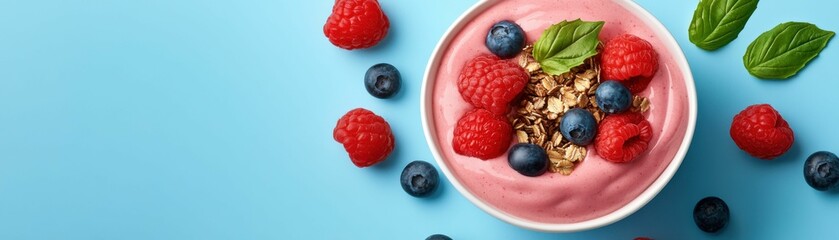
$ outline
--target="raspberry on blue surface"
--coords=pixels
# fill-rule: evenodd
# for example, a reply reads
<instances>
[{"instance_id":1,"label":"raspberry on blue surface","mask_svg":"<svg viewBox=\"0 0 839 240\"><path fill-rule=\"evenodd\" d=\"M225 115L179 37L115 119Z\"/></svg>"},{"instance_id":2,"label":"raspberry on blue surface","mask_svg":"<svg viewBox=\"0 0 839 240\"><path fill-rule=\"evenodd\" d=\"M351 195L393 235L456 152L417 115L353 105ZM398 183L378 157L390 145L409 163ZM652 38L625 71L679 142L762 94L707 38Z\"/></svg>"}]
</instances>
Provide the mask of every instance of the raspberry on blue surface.
<instances>
[{"instance_id":1,"label":"raspberry on blue surface","mask_svg":"<svg viewBox=\"0 0 839 240\"><path fill-rule=\"evenodd\" d=\"M736 115L733 120L730 130L730 136L738 147L754 157L766 160L770 160L782 155L790 149L794 141L794 134L788 123L784 119L771 105L765 104L756 104L748 107Z\"/></svg>"},{"instance_id":2,"label":"raspberry on blue surface","mask_svg":"<svg viewBox=\"0 0 839 240\"><path fill-rule=\"evenodd\" d=\"M333 131L333 136L334 140L342 144L349 156L351 160L356 166L361 168L370 166L383 161L389 156L393 149L395 144L394 138L389 125L383 118L368 110L363 108L357 108L348 112L339 119Z\"/></svg>"},{"instance_id":3,"label":"raspberry on blue surface","mask_svg":"<svg viewBox=\"0 0 839 240\"><path fill-rule=\"evenodd\" d=\"M390 25L389 19L382 10L377 0L337 0L333 6L332 13L323 27L323 32L332 44L341 48L349 50L369 48L378 44L387 35Z\"/></svg>"}]
</instances>

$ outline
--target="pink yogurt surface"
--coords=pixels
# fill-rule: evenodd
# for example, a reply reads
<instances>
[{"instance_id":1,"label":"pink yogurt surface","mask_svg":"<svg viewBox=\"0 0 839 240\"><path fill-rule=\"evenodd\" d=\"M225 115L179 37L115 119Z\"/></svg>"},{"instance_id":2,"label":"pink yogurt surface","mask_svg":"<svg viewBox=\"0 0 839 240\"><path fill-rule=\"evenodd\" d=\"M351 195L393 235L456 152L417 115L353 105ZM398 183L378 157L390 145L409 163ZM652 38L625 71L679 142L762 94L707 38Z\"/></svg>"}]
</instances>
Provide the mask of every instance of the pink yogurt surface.
<instances>
[{"instance_id":1,"label":"pink yogurt surface","mask_svg":"<svg viewBox=\"0 0 839 240\"><path fill-rule=\"evenodd\" d=\"M445 163L455 177L465 188L482 201L509 215L527 220L545 223L575 223L604 216L622 207L638 196L657 179L674 157L685 135L689 112L687 92L681 71L671 53L664 46L661 40L667 36L658 35L639 18L620 5L608 0L577 1L571 0L509 0L499 2L485 10L465 25L444 51L432 90L432 117L441 153ZM522 176L509 167L506 155L487 161L455 154L451 145L454 127L458 119L472 107L462 99L455 85L462 67L466 61L482 53L489 53L484 44L486 34L491 25L501 20L511 20L519 24L527 34L527 43L533 43L547 27L563 20L573 20L579 18L588 21L606 21L599 38L604 42L622 33L629 33L640 37L650 42L659 55L659 69L647 90L639 94L650 98L651 108L645 115L653 127L654 135L647 152L632 162L620 164L608 162L599 157L592 146L588 146L589 154L570 176L548 173L535 178Z\"/></svg>"}]
</instances>

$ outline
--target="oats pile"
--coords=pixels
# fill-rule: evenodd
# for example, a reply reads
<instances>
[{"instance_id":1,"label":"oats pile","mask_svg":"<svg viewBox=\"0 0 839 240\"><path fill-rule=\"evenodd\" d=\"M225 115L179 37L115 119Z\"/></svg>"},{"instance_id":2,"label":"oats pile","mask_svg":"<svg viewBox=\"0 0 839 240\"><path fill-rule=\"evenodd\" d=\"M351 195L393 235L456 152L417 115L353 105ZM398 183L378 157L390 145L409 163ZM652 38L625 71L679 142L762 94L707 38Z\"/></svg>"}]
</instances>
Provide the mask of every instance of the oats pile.
<instances>
[{"instance_id":1,"label":"oats pile","mask_svg":"<svg viewBox=\"0 0 839 240\"><path fill-rule=\"evenodd\" d=\"M532 46L526 46L518 63L530 74L530 81L523 91L519 102L510 117L511 124L514 128L519 143L532 143L540 146L545 149L550 160L549 171L569 176L574 169L586 156L588 150L583 146L575 145L564 139L559 130L560 121L565 112L573 108L580 108L590 111L598 124L606 114L597 107L595 96L595 91L600 82L600 67L595 58L588 58L583 65L573 68L568 72L558 76L553 76L543 72L539 64L532 57ZM635 96L630 111L639 112L646 112L649 108L649 100L644 97Z\"/></svg>"}]
</instances>

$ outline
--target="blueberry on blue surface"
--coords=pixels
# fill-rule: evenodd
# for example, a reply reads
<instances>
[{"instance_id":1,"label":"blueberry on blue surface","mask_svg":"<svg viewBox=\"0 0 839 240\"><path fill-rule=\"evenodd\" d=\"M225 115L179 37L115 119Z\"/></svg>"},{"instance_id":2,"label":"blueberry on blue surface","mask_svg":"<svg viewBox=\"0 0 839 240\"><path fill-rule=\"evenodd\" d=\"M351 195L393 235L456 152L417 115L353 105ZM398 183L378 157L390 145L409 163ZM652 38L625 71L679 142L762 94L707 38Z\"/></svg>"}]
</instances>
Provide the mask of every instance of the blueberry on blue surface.
<instances>
[{"instance_id":1,"label":"blueberry on blue surface","mask_svg":"<svg viewBox=\"0 0 839 240\"><path fill-rule=\"evenodd\" d=\"M597 124L592 113L586 110L578 108L573 108L566 112L562 118L560 124L560 131L564 138L577 145L584 146L590 144L594 139L597 132Z\"/></svg>"},{"instance_id":2,"label":"blueberry on blue surface","mask_svg":"<svg viewBox=\"0 0 839 240\"><path fill-rule=\"evenodd\" d=\"M493 25L487 34L485 45L495 55L503 59L509 59L519 54L525 46L525 35L520 26L513 22L504 20Z\"/></svg>"},{"instance_id":3,"label":"blueberry on blue surface","mask_svg":"<svg viewBox=\"0 0 839 240\"><path fill-rule=\"evenodd\" d=\"M508 157L508 162L511 167L522 175L534 177L544 174L547 170L549 161L545 150L537 145L529 143L518 143L509 150Z\"/></svg>"},{"instance_id":4,"label":"blueberry on blue surface","mask_svg":"<svg viewBox=\"0 0 839 240\"><path fill-rule=\"evenodd\" d=\"M426 238L426 240L451 240L453 239L445 235L441 234L435 234Z\"/></svg>"},{"instance_id":5,"label":"blueberry on blue surface","mask_svg":"<svg viewBox=\"0 0 839 240\"><path fill-rule=\"evenodd\" d=\"M694 220L698 227L703 231L711 233L717 232L721 229L728 223L730 216L729 208L723 200L717 197L705 197L697 203L694 209Z\"/></svg>"},{"instance_id":6,"label":"blueberry on blue surface","mask_svg":"<svg viewBox=\"0 0 839 240\"><path fill-rule=\"evenodd\" d=\"M439 177L438 172L434 166L427 162L423 161L413 161L406 166L403 170L400 179L401 185L404 191L410 195L416 197L425 197L431 195L437 187L439 183Z\"/></svg>"},{"instance_id":7,"label":"blueberry on blue surface","mask_svg":"<svg viewBox=\"0 0 839 240\"><path fill-rule=\"evenodd\" d=\"M816 190L823 191L835 189L839 182L839 158L833 153L825 151L819 151L810 155L805 162L804 167L804 178L807 183Z\"/></svg>"},{"instance_id":8,"label":"blueberry on blue surface","mask_svg":"<svg viewBox=\"0 0 839 240\"><path fill-rule=\"evenodd\" d=\"M597 88L595 94L597 105L603 112L610 113L620 113L630 109L632 98L630 90L620 83L612 80L608 80L601 83Z\"/></svg>"},{"instance_id":9,"label":"blueberry on blue surface","mask_svg":"<svg viewBox=\"0 0 839 240\"><path fill-rule=\"evenodd\" d=\"M384 99L394 96L400 89L401 85L401 76L398 70L392 65L385 63L380 63L370 67L366 72L364 80L367 91L374 97Z\"/></svg>"}]
</instances>

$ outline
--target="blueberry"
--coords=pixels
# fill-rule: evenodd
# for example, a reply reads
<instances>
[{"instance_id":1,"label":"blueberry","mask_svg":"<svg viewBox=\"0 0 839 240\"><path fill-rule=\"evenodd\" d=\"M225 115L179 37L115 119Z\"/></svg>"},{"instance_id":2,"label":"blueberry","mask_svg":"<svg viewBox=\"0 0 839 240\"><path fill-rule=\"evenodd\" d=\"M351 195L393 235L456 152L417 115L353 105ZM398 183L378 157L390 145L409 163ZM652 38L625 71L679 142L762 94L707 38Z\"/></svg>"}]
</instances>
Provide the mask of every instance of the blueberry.
<instances>
[{"instance_id":1,"label":"blueberry","mask_svg":"<svg viewBox=\"0 0 839 240\"><path fill-rule=\"evenodd\" d=\"M728 223L730 216L729 208L723 200L717 197L707 197L699 201L696 205L693 212L694 220L698 227L703 231L711 233L717 232L721 229Z\"/></svg>"},{"instance_id":2,"label":"blueberry","mask_svg":"<svg viewBox=\"0 0 839 240\"><path fill-rule=\"evenodd\" d=\"M528 143L518 143L511 148L508 154L508 162L511 167L522 175L534 177L544 174L548 167L548 159L547 154L544 149L537 145Z\"/></svg>"},{"instance_id":3,"label":"blueberry","mask_svg":"<svg viewBox=\"0 0 839 240\"><path fill-rule=\"evenodd\" d=\"M807 158L804 165L804 178L807 183L816 190L823 191L834 189L839 185L839 158L833 153L825 151L820 151L814 153Z\"/></svg>"},{"instance_id":4,"label":"blueberry","mask_svg":"<svg viewBox=\"0 0 839 240\"><path fill-rule=\"evenodd\" d=\"M426 240L451 240L453 239L445 235L441 234L435 234L426 238Z\"/></svg>"},{"instance_id":5,"label":"blueberry","mask_svg":"<svg viewBox=\"0 0 839 240\"><path fill-rule=\"evenodd\" d=\"M592 113L586 110L575 108L566 112L562 118L560 124L560 131L563 137L572 143L577 145L584 146L590 144L593 140L597 131L597 124Z\"/></svg>"},{"instance_id":6,"label":"blueberry","mask_svg":"<svg viewBox=\"0 0 839 240\"><path fill-rule=\"evenodd\" d=\"M424 161L413 161L406 166L403 170L400 179L401 185L404 191L414 197L425 197L434 192L438 185L439 180L439 176L436 168L429 163Z\"/></svg>"},{"instance_id":7,"label":"blueberry","mask_svg":"<svg viewBox=\"0 0 839 240\"><path fill-rule=\"evenodd\" d=\"M385 63L380 63L370 67L366 72L364 80L367 91L374 97L384 99L391 97L399 91L401 86L401 76L398 70L392 65Z\"/></svg>"},{"instance_id":8,"label":"blueberry","mask_svg":"<svg viewBox=\"0 0 839 240\"><path fill-rule=\"evenodd\" d=\"M608 80L601 83L597 88L595 94L597 104L601 110L607 113L619 113L627 110L631 107L632 97L630 91L622 84L616 81Z\"/></svg>"},{"instance_id":9,"label":"blueberry","mask_svg":"<svg viewBox=\"0 0 839 240\"><path fill-rule=\"evenodd\" d=\"M485 45L494 54L503 59L509 59L519 54L525 46L525 36L523 31L519 25L510 21L504 20L493 25L487 34Z\"/></svg>"}]
</instances>

